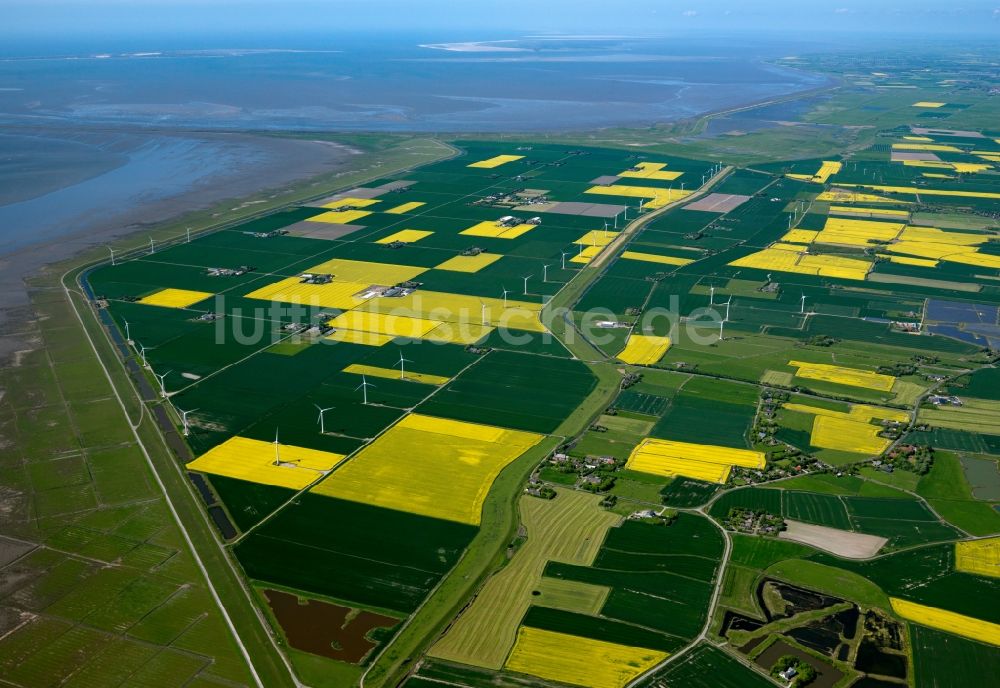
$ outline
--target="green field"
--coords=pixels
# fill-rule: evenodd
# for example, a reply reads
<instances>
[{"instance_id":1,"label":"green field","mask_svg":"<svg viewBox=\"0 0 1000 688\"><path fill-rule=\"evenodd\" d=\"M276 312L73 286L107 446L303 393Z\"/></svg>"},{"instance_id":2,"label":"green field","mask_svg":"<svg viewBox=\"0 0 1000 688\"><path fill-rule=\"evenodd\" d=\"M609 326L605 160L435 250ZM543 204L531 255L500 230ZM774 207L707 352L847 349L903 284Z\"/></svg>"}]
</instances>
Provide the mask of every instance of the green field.
<instances>
[{"instance_id":1,"label":"green field","mask_svg":"<svg viewBox=\"0 0 1000 688\"><path fill-rule=\"evenodd\" d=\"M703 642L692 649L661 671L654 673L643 685L658 685L680 688L762 688L773 685L769 679L737 660L726 652L710 644Z\"/></svg>"},{"instance_id":2,"label":"green field","mask_svg":"<svg viewBox=\"0 0 1000 688\"><path fill-rule=\"evenodd\" d=\"M14 685L93 685L102 678L145 685L242 685L252 681L245 660L208 589L214 585L265 686L290 683L280 650L309 685L359 685L362 671L274 645L243 587L246 579L406 619L363 668L365 686L526 686L501 671L520 625L676 653L730 608L757 616L753 586L764 576L882 609L895 596L996 622L997 580L953 571L953 540L1000 532L1000 407L996 368L966 328L1000 305L993 200L962 193L1000 193L995 172L980 167L944 180L891 157L911 144L914 126L969 128L984 135L927 131L942 168L993 162L996 112L976 67L923 58L870 57L860 66L833 54L775 61L836 76L823 97L779 98L760 109L797 124L720 136L707 124L738 125L734 112L634 130L452 140L367 136L355 171L270 197L259 209L198 215L196 238L94 266L81 280L102 301L94 312L82 297L38 290L27 330L43 345L3 372L0 415L1 486L17 496L12 512L14 560L0 564L24 623L0 638L0 673ZM182 464L237 436L333 453L353 462L356 452L412 412L475 424L474 435L502 428L540 433L544 439L483 487L482 523L473 526L251 481L298 465L278 460L254 473L243 455L228 469L195 476L203 506ZM536 477L560 488L552 501L523 494L526 480L558 448L574 460L607 455L622 459L645 437L743 449L794 446L826 463L821 472L793 477L786 460L742 472L725 486L620 471L607 499L572 486L593 487L546 464ZM865 402L914 412L930 430L908 428L903 440L935 448L929 473L864 466L869 454L812 446L813 415L770 407L763 386L789 392L793 401L845 413ZM889 542L874 559L852 561L784 540L720 532L732 507L763 511L797 521L885 537ZM668 686L770 684L723 649L701 641L644 683ZM709 190L749 196L724 213L653 201L676 185L664 176L629 180L628 169L657 160L692 188L718 158L728 165ZM969 682L963 672L945 675L933 655L952 654L988 668L996 657L975 643L915 628L912 661L916 686ZM358 185L371 198L345 234L327 235L317 198ZM897 239L843 239L836 227L887 209L917 209ZM641 367L616 360L630 333L672 337L666 356ZM548 202L627 206L630 223L608 214L620 235L599 251L600 215L561 213ZM798 376L794 360L896 376L895 385ZM321 327L343 312L390 333L369 343L341 324L331 337L294 335L298 321ZM178 309L139 302L167 287L210 293ZM927 234L969 251L946 253L932 267L897 257L924 253ZM146 347L150 371L142 370L136 347L109 342L91 313ZM70 302L80 307L120 402L83 339ZM920 406L920 398L937 380L962 406ZM399 335L391 318L368 317L401 305L420 332ZM646 196L600 188L595 178L622 174ZM493 261L469 273L442 264L479 252ZM775 243L800 243L801 263L768 254ZM818 196L841 187L883 196L869 201ZM619 517L663 505L668 524ZM155 374L163 375L167 398L138 399ZM163 495L164 490L205 566L200 572ZM715 324L694 325L705 310L726 313L724 338ZM435 341L457 324L477 331L459 342ZM502 153L519 157L494 169L468 165ZM811 178L826 159L843 163L826 182ZM331 286L302 284L306 271L331 272ZM403 243L377 243L405 229L430 233ZM407 372L440 377L429 385L394 374L404 358ZM209 267L255 266L240 276L215 276ZM580 333L595 317L627 324ZM193 409L186 439L178 433L180 409ZM864 274L828 267L844 260L864 264ZM374 294L397 284L416 291L401 297ZM948 103L932 112L912 107L920 98ZM404 215L384 211L408 201L423 204ZM518 218L514 232L495 223L507 214ZM368 366L367 390L351 366ZM472 450L460 455L470 466L485 459ZM922 334L903 332L900 323L922 323ZM330 409L321 433L315 407ZM255 296L282 280L283 291Z\"/></svg>"},{"instance_id":3,"label":"green field","mask_svg":"<svg viewBox=\"0 0 1000 688\"><path fill-rule=\"evenodd\" d=\"M598 507L599 498L585 493L560 490L555 500L543 500L528 496L522 497L519 503L522 522L527 531L527 540L508 565L492 576L478 593L473 603L430 650L431 657L487 668L500 669L514 642L520 621L532 604L563 609L568 605L559 603L559 598L572 597L573 589L584 590L584 598L592 601L599 612L601 598L607 599L607 589L596 586L574 586L573 582L552 580L541 577L549 560L571 561L588 566L597 554L604 534L619 521L619 517ZM574 603L582 607L566 611L588 612L586 602L578 600Z\"/></svg>"}]
</instances>

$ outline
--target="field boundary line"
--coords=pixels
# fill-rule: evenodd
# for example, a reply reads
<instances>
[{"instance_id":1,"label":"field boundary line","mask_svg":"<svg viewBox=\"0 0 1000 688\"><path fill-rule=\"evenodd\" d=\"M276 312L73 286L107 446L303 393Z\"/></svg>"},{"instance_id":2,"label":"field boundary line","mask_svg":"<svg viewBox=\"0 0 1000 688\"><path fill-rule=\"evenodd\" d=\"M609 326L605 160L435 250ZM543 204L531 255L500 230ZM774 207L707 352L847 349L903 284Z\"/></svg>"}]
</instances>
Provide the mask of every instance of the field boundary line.
<instances>
[{"instance_id":1,"label":"field boundary line","mask_svg":"<svg viewBox=\"0 0 1000 688\"><path fill-rule=\"evenodd\" d=\"M250 655L221 600L187 529L181 520L155 465L136 427L131 424L127 410L104 361L101 357L89 332L86 328L78 308L72 297L72 293L80 293L72 291L63 283L64 292L84 332L85 337L100 366L129 425L134 438L144 457L147 465L154 477L173 518L185 541L213 599L218 607L246 662L256 685L265 688ZM63 280L69 274L65 273Z\"/></svg>"}]
</instances>

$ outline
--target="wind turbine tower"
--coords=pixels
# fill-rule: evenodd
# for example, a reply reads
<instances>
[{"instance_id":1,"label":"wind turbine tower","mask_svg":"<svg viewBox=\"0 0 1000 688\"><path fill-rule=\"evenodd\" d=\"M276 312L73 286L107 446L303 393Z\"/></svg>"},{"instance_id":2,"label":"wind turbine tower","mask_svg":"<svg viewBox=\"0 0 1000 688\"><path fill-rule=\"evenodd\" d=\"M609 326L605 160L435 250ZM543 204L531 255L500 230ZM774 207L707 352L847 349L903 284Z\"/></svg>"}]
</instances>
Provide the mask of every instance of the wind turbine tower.
<instances>
[{"instance_id":1,"label":"wind turbine tower","mask_svg":"<svg viewBox=\"0 0 1000 688\"><path fill-rule=\"evenodd\" d=\"M320 433L325 435L325 412L329 411L334 409L334 407L323 408L316 404L314 404L318 411L318 419L317 421L320 426Z\"/></svg>"},{"instance_id":2,"label":"wind turbine tower","mask_svg":"<svg viewBox=\"0 0 1000 688\"><path fill-rule=\"evenodd\" d=\"M371 383L367 383L366 378L363 374L362 376L362 383L355 389L361 389L363 392L363 404L366 405L368 404L367 397L367 387L375 387L375 385Z\"/></svg>"}]
</instances>

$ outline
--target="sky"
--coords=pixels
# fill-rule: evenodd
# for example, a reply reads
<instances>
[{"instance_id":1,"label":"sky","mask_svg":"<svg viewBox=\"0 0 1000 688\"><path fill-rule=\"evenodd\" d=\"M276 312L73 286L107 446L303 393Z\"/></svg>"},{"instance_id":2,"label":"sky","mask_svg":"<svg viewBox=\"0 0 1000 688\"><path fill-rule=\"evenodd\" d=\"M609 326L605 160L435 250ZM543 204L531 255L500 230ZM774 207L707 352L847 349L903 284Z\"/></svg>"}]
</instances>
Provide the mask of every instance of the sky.
<instances>
[{"instance_id":1,"label":"sky","mask_svg":"<svg viewBox=\"0 0 1000 688\"><path fill-rule=\"evenodd\" d=\"M2 0L1 37L20 38L125 36L135 38L171 35L256 35L273 33L336 34L379 31L387 33L420 32L439 35L466 34L469 40L535 32L662 34L697 32L729 32L845 34L879 31L891 32L994 35L1000 33L1000 0L730 0L566 0L53 0Z\"/></svg>"}]
</instances>

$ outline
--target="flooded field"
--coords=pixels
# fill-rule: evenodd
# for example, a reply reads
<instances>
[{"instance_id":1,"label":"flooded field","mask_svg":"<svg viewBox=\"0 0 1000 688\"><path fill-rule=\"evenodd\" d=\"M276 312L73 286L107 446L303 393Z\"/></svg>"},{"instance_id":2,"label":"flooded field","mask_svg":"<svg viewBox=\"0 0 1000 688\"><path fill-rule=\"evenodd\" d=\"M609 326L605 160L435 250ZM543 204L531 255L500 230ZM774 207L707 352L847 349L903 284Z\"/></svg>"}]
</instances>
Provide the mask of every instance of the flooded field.
<instances>
[{"instance_id":1,"label":"flooded field","mask_svg":"<svg viewBox=\"0 0 1000 688\"><path fill-rule=\"evenodd\" d=\"M977 499L990 500L1000 500L1000 471L995 460L985 459L963 456L961 460L966 477L972 487L973 494Z\"/></svg>"},{"instance_id":2,"label":"flooded field","mask_svg":"<svg viewBox=\"0 0 1000 688\"><path fill-rule=\"evenodd\" d=\"M379 640L371 637L375 631L385 634L400 621L396 618L316 600L304 600L293 594L276 590L269 589L264 591L267 602L290 644L294 648L332 659L356 664L362 662L370 652L378 646Z\"/></svg>"}]
</instances>

